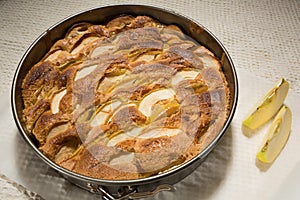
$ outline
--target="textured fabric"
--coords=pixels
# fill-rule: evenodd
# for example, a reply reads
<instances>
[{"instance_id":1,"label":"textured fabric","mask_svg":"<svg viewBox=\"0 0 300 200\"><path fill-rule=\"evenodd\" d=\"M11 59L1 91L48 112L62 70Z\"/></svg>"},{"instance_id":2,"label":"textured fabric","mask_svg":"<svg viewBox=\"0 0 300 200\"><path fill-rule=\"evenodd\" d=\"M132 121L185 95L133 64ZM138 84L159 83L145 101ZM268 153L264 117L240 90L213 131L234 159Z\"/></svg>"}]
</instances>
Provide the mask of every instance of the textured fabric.
<instances>
[{"instance_id":1,"label":"textured fabric","mask_svg":"<svg viewBox=\"0 0 300 200\"><path fill-rule=\"evenodd\" d=\"M269 169L265 172L260 171L255 162L255 156L266 130L267 126L260 130L252 137L249 138L242 134L241 123L243 118L253 104L273 83L267 80L249 74L247 70L239 70L240 85L243 89L239 92L239 103L233 121L221 141L208 156L204 162L192 173L186 178L175 184L176 192L161 192L156 195L154 199L161 200L231 200L299 200L300 193L299 189L300 175L300 127L297 122L300 121L300 106L299 102L300 96L291 90L285 102L291 109L293 113L293 122L292 131L285 147L279 156ZM99 199L99 197L79 188L69 182L48 166L36 155L32 149L22 138L18 131L11 114L9 91L5 91L3 95L0 95L0 165L0 172L8 177L12 180L37 193L47 200L80 200L84 199L93 200ZM3 191L0 185L0 193ZM252 80L254 84L249 84Z\"/></svg>"},{"instance_id":2,"label":"textured fabric","mask_svg":"<svg viewBox=\"0 0 300 200\"><path fill-rule=\"evenodd\" d=\"M300 49L300 0L229 0L225 1L213 0L153 0L141 0L134 3L167 8L185 15L199 22L211 31L225 46L232 58L237 69L241 84L241 96L238 109L232 125L221 142L204 163L191 175L176 185L177 193L164 193L157 195L155 199L225 199L256 199L271 199L276 192L271 193L263 189L272 180L274 180L269 188L278 189L285 178L300 159L293 154L298 151L299 139L296 125L299 117L299 108L298 103L300 91L300 80L298 75L300 71ZM66 17L81 11L100 6L129 3L134 1L114 0L91 0L87 1L63 0L58 1L52 0L0 0L0 112L0 148L0 171L32 190L37 192L47 199L97 199L99 198L72 185L39 159L20 136L12 118L10 108L9 91L16 68L26 50L35 39L49 27ZM271 169L268 173L262 173L255 167L254 160L256 150L262 135L249 139L243 136L240 129L241 119L249 108L249 102L254 102L271 84L262 85L266 82L271 83L284 76L291 84L292 95L287 96L291 99L287 104L292 106L292 110L295 115L292 133L286 148L285 155Z\"/></svg>"},{"instance_id":3,"label":"textured fabric","mask_svg":"<svg viewBox=\"0 0 300 200\"><path fill-rule=\"evenodd\" d=\"M300 93L300 81L298 77L300 70L300 61L298 57L300 54L300 0L264 0L260 1L234 0L223 1L213 0L194 1L184 0L157 0L153 1L147 0L143 0L135 3L152 5L171 9L190 17L196 20L214 33L225 46L229 52L234 62L237 69L246 69L258 76L267 78L271 80L276 80L280 77L285 77L291 84L291 88ZM98 1L94 0L86 1L63 0L57 1L40 1L2 0L0 3L0 17L1 21L0 32L0 73L1 77L0 82L0 94L10 87L14 72L22 56L31 43L44 31L49 27L64 18L80 11L99 6L117 4L132 3L132 1L125 1L121 0L117 1Z\"/></svg>"}]
</instances>

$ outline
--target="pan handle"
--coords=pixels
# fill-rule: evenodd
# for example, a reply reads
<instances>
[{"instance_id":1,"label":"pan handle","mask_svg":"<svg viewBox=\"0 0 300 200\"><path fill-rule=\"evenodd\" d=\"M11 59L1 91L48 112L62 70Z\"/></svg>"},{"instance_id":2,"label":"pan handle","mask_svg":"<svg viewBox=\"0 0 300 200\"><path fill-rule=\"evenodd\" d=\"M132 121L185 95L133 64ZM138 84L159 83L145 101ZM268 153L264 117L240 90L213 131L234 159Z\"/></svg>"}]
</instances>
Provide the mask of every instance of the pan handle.
<instances>
[{"instance_id":1,"label":"pan handle","mask_svg":"<svg viewBox=\"0 0 300 200\"><path fill-rule=\"evenodd\" d=\"M94 184L88 183L88 187L90 188L90 192L101 195L104 200L131 200L143 198L152 197L156 195L158 193L162 191L175 191L175 187L171 185L167 184L163 184L156 187L157 188L152 191L140 192L139 193L137 187L127 186L125 186L121 187L118 193L119 194L113 195L106 190L103 186L101 186Z\"/></svg>"}]
</instances>

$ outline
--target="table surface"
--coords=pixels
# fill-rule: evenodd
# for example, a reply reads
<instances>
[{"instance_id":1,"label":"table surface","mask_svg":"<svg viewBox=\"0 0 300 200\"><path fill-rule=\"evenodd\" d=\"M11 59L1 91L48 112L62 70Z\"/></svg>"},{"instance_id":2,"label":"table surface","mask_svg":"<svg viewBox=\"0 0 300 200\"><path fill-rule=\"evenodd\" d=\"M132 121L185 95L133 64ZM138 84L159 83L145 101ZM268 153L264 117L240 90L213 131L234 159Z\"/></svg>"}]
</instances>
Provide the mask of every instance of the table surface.
<instances>
[{"instance_id":1,"label":"table surface","mask_svg":"<svg viewBox=\"0 0 300 200\"><path fill-rule=\"evenodd\" d=\"M225 1L213 0L194 1L184 0L157 0L153 1L147 0L142 0L135 3L158 6L174 10L196 20L214 33L217 37L224 45L229 52L237 69L246 69L258 76L266 78L272 81L276 80L281 77L285 77L291 84L291 88L300 93L300 80L298 77L300 70L300 47L300 0L285 0L263 1L255 0L251 1L243 0L229 0ZM64 18L83 10L105 5L131 3L129 1L101 0L103 1L92 0L83 2L71 0L49 1L42 1L34 0L30 1L14 0L0 0L0 36L0 94L11 87L12 78L19 62L22 56L33 41L43 32L49 27Z\"/></svg>"},{"instance_id":2,"label":"table surface","mask_svg":"<svg viewBox=\"0 0 300 200\"><path fill-rule=\"evenodd\" d=\"M157 6L173 10L189 17L197 21L213 33L223 44L231 56L238 72L241 71L251 73L251 76L273 82L283 77L290 82L291 89L296 94L300 94L300 81L298 74L300 74L300 47L300 0L255 0L251 1L243 0L227 0L225 1L213 0L190 1L186 0L142 0L134 3L141 4ZM80 11L100 6L120 4L130 4L130 1L118 0L104 0L100 1L94 0L87 1L63 0L58 1L50 0L46 1L34 0L30 1L16 0L0 0L0 72L0 94L8 94L16 68L23 55L32 42L43 32L52 25L68 16L76 13Z\"/></svg>"}]
</instances>

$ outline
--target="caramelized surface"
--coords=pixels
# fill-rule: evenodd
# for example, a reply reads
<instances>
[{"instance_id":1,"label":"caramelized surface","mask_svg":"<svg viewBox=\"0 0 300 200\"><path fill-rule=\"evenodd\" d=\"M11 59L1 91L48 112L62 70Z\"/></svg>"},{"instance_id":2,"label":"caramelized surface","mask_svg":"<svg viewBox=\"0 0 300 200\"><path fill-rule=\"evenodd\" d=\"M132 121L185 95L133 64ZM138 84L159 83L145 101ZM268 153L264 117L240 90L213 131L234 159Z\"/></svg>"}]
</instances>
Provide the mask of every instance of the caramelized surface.
<instances>
[{"instance_id":1,"label":"caramelized surface","mask_svg":"<svg viewBox=\"0 0 300 200\"><path fill-rule=\"evenodd\" d=\"M190 160L205 148L219 132L227 118L228 93L227 84L222 71L220 63L211 52L182 33L180 29L173 25L164 25L147 16L139 16L135 17L127 15L118 17L103 25L97 25L85 23L76 24L68 32L64 38L56 42L42 60L32 67L23 81L22 92L24 106L23 115L27 130L39 141L39 149L47 156L61 166L78 173L96 178L120 180L125 179L135 179L157 174Z\"/></svg>"}]
</instances>

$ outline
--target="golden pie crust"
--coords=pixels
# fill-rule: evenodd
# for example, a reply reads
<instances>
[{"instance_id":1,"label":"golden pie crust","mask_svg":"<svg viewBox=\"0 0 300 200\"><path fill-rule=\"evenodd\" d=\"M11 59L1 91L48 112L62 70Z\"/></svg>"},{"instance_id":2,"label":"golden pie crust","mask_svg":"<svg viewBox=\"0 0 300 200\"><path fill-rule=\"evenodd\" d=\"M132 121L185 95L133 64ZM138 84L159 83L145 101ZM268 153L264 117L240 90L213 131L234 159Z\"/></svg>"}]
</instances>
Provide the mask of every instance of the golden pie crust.
<instances>
[{"instance_id":1,"label":"golden pie crust","mask_svg":"<svg viewBox=\"0 0 300 200\"><path fill-rule=\"evenodd\" d=\"M31 68L24 80L22 86L22 96L24 104L23 115L27 130L36 141L41 152L60 166L77 173L95 178L115 180L124 180L142 178L157 174L173 168L193 158L207 146L219 132L223 126L228 114L229 91L220 62L210 51L187 36L176 25L165 25L147 16L136 16L124 15L115 18L104 24L100 25L81 23L74 25L67 33L63 39L57 41L40 61Z\"/></svg>"}]
</instances>

